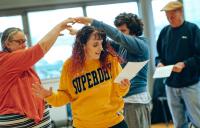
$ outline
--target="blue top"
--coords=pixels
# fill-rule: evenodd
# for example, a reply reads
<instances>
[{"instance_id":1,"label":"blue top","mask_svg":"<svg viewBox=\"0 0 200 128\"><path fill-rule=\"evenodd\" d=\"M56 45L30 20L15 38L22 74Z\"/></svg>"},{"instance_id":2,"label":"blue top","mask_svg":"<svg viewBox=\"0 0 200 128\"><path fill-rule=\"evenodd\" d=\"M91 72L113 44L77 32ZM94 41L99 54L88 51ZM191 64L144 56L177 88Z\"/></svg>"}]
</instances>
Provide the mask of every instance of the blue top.
<instances>
[{"instance_id":1,"label":"blue top","mask_svg":"<svg viewBox=\"0 0 200 128\"><path fill-rule=\"evenodd\" d=\"M125 61L125 63L121 65L123 67L125 66L127 62L141 62L149 59L149 56L148 43L147 39L143 37L138 37L136 36L123 34L122 32L111 26L99 21L95 20L94 19L91 25L99 29L104 30L109 37L116 42L113 45L113 46L116 50L123 58ZM129 91L127 95L125 96L130 96L134 94L136 94L147 91L147 69L148 65L145 65L133 79L131 79L131 86Z\"/></svg>"},{"instance_id":2,"label":"blue top","mask_svg":"<svg viewBox=\"0 0 200 128\"><path fill-rule=\"evenodd\" d=\"M180 27L174 28L173 28L169 25L163 28L161 32L160 33L157 43L157 48L158 54L157 61L162 63L165 65L170 65L175 64L178 62L184 62L186 66L182 71L182 72L178 73L172 72L172 73L169 78L167 78L166 82L168 86L177 88L186 87L194 84L198 82L200 77L200 29L195 24L188 22L185 21Z\"/></svg>"}]
</instances>

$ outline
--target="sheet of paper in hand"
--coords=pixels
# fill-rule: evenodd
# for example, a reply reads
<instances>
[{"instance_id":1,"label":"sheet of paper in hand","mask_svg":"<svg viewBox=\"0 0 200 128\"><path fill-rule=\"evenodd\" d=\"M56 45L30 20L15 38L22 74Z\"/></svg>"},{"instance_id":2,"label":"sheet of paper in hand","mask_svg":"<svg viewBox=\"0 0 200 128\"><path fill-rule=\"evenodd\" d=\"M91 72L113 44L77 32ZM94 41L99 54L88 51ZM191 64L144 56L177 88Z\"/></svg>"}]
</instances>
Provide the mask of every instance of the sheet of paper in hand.
<instances>
[{"instance_id":1,"label":"sheet of paper in hand","mask_svg":"<svg viewBox=\"0 0 200 128\"><path fill-rule=\"evenodd\" d=\"M169 66L157 67L154 73L153 78L165 78L170 76L174 65L167 65Z\"/></svg>"},{"instance_id":2,"label":"sheet of paper in hand","mask_svg":"<svg viewBox=\"0 0 200 128\"><path fill-rule=\"evenodd\" d=\"M149 60L145 60L147 61L139 62L128 62L124 68L123 69L121 73L115 78L114 82L116 83L120 83L121 81L121 80L125 79L129 79L130 80L135 77L140 70L146 65Z\"/></svg>"}]
</instances>

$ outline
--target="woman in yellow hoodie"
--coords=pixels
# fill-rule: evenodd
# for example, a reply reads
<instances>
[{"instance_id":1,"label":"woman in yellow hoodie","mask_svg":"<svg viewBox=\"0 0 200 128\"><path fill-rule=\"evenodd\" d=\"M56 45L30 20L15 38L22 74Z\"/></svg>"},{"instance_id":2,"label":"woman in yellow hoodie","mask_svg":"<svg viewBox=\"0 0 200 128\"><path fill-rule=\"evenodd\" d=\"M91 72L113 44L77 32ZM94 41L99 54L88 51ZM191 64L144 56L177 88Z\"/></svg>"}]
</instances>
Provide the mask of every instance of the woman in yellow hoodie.
<instances>
[{"instance_id":1,"label":"woman in yellow hoodie","mask_svg":"<svg viewBox=\"0 0 200 128\"><path fill-rule=\"evenodd\" d=\"M128 92L130 84L129 80L126 79L122 80L120 84L114 83L114 80L121 70L121 67L119 63L119 58L106 40L106 36L104 32L98 30L93 27L89 26L85 26L80 30L77 33L75 42L73 46L72 56L64 63L60 80L59 89L54 93L51 88L48 90L44 89L41 85L37 86L35 85L33 88L34 93L40 97L45 99L49 104L56 107L71 103L73 118L73 127L78 128L127 128L122 112L124 102L122 97Z\"/></svg>"}]
</instances>

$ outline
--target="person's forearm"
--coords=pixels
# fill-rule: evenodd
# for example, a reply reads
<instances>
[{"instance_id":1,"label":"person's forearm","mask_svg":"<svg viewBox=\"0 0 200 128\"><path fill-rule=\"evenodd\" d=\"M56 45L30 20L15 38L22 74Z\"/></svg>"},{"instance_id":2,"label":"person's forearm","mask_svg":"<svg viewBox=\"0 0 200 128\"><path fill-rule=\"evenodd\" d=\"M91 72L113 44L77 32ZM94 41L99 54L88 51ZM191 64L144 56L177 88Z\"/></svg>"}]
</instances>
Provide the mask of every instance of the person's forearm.
<instances>
[{"instance_id":1,"label":"person's forearm","mask_svg":"<svg viewBox=\"0 0 200 128\"><path fill-rule=\"evenodd\" d=\"M40 45L44 53L46 53L53 45L56 41L57 37L60 35L60 31L63 30L59 27L61 26L57 26L55 27L50 31L39 41L39 45Z\"/></svg>"},{"instance_id":2,"label":"person's forearm","mask_svg":"<svg viewBox=\"0 0 200 128\"><path fill-rule=\"evenodd\" d=\"M198 68L199 70L200 58L200 57L196 56L195 56L188 58L188 59L183 61L185 65L186 66L192 68Z\"/></svg>"},{"instance_id":3,"label":"person's forearm","mask_svg":"<svg viewBox=\"0 0 200 128\"><path fill-rule=\"evenodd\" d=\"M147 41L145 38L141 38L134 36L124 34L118 30L118 29L111 26L107 24L97 20L92 20L92 21L91 25L99 29L101 29L105 31L105 32L108 36L109 37L113 40L118 44L124 47L130 52L134 54L137 54L144 55L148 52L148 48Z\"/></svg>"},{"instance_id":4,"label":"person's forearm","mask_svg":"<svg viewBox=\"0 0 200 128\"><path fill-rule=\"evenodd\" d=\"M53 92L51 96L45 98L45 101L49 102L47 103L55 107L59 107L64 105L70 102L70 99L68 95L63 91L56 91L58 92Z\"/></svg>"}]
</instances>

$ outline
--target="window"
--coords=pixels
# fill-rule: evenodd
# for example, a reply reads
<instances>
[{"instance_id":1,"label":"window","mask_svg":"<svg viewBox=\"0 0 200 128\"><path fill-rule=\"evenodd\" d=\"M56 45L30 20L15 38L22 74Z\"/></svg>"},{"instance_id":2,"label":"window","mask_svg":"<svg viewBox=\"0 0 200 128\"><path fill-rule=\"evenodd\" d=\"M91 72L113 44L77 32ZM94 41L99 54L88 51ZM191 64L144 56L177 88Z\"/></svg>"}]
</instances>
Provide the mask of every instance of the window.
<instances>
[{"instance_id":1,"label":"window","mask_svg":"<svg viewBox=\"0 0 200 128\"><path fill-rule=\"evenodd\" d=\"M44 58L39 61L35 66L35 68L41 79L55 78L60 76L60 72L64 61L69 57L70 57L72 49L72 45L74 41L74 36L69 35L67 31L68 30L64 31L63 32L64 36L60 36L57 40L53 47L50 50L44 57ZM56 10L36 12L32 12L28 13L28 15L30 26L31 39L32 45L36 44L50 29L60 22L69 17L79 16L83 16L83 13L82 8L78 7L76 8L60 9ZM82 27L82 25L75 24L74 27L78 29Z\"/></svg>"},{"instance_id":2,"label":"window","mask_svg":"<svg viewBox=\"0 0 200 128\"><path fill-rule=\"evenodd\" d=\"M157 41L159 34L163 27L169 24L167 20L167 18L164 11L161 11L161 10L167 3L171 1L172 0L152 0L152 8L155 25L155 31L156 41ZM157 56L156 43L157 42L155 42L152 47L153 47L153 55Z\"/></svg>"},{"instance_id":3,"label":"window","mask_svg":"<svg viewBox=\"0 0 200 128\"><path fill-rule=\"evenodd\" d=\"M94 18L98 20L103 21L108 24L112 26L114 26L113 22L114 22L115 17L119 14L125 12L129 13L133 13L138 14L138 10L137 3L135 2L126 2L128 3L124 3L112 4L104 5L90 6L86 7L87 15L89 17Z\"/></svg>"},{"instance_id":4,"label":"window","mask_svg":"<svg viewBox=\"0 0 200 128\"><path fill-rule=\"evenodd\" d=\"M183 0L184 9L185 19L188 20L188 21L196 24L200 27L200 16L199 7L198 7L200 3L200 1L198 0Z\"/></svg>"},{"instance_id":5,"label":"window","mask_svg":"<svg viewBox=\"0 0 200 128\"><path fill-rule=\"evenodd\" d=\"M157 39L160 32L163 27L169 24L165 15L165 12L160 10L167 4L167 3L171 1L172 0L152 0L152 5L154 20L155 24L155 28L156 32L155 30L156 39Z\"/></svg>"},{"instance_id":6,"label":"window","mask_svg":"<svg viewBox=\"0 0 200 128\"><path fill-rule=\"evenodd\" d=\"M0 17L0 38L1 36L3 31L8 28L11 27L19 27L17 28L23 29L22 20L21 16L9 16L5 17ZM1 47L1 43L0 46L0 50L2 50Z\"/></svg>"}]
</instances>

